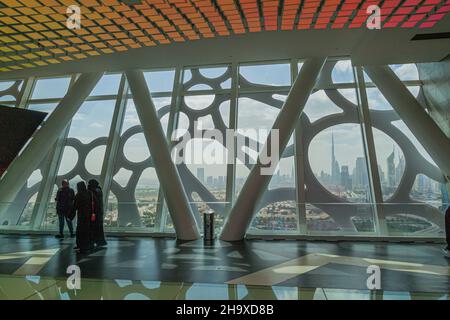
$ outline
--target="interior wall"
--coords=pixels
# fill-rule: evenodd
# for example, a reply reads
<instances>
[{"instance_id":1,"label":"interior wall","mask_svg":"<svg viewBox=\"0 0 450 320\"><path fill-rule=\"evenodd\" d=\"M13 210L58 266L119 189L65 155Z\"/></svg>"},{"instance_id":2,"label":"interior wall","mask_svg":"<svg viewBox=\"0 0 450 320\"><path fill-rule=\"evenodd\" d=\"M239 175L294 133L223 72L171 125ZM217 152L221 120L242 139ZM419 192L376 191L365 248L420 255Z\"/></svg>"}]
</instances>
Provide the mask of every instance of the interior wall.
<instances>
[{"instance_id":1,"label":"interior wall","mask_svg":"<svg viewBox=\"0 0 450 320\"><path fill-rule=\"evenodd\" d=\"M450 139L450 57L443 61L432 63L421 63L417 64L419 73L419 77L423 82L423 90L430 109L430 114L436 122Z\"/></svg>"}]
</instances>

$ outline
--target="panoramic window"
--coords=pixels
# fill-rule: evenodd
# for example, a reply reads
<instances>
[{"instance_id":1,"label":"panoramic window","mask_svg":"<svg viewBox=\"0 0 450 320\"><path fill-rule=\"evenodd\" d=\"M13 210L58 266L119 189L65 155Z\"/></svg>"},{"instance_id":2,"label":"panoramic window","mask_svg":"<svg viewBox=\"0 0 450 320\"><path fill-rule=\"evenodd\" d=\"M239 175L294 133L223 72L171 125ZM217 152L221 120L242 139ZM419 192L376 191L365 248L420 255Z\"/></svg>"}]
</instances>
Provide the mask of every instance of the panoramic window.
<instances>
[{"instance_id":1,"label":"panoramic window","mask_svg":"<svg viewBox=\"0 0 450 320\"><path fill-rule=\"evenodd\" d=\"M35 84L35 85L31 99L43 99L62 98L66 93L69 87L70 81L70 77L66 77L62 78L48 78L38 79Z\"/></svg>"},{"instance_id":2,"label":"panoramic window","mask_svg":"<svg viewBox=\"0 0 450 320\"><path fill-rule=\"evenodd\" d=\"M42 174L48 167L51 160L50 156L51 152L43 160L39 166L35 169L19 192L14 200L9 206L8 210L0 219L0 225L7 226L12 226L19 225L23 227L31 227L32 215L40 204L36 203L41 186L42 178ZM48 102L44 103L37 103L32 100L25 101L25 108L36 111L48 113L47 118L55 109L59 101L67 90L70 79L69 77L60 77L58 78L37 79L35 84L31 96L37 99L44 98L48 98ZM55 92L52 92L52 86L55 86ZM7 85L0 86L0 91ZM15 81L8 84L14 85Z\"/></svg>"},{"instance_id":3,"label":"panoramic window","mask_svg":"<svg viewBox=\"0 0 450 320\"><path fill-rule=\"evenodd\" d=\"M241 65L239 69L240 79L237 120L237 133L240 143L236 161L235 191L238 196L259 154L263 149L271 129L286 98L286 91L279 86L291 86L291 66L287 64L259 64L257 65ZM297 205L292 190L295 190L295 183L293 147L294 140L292 136L271 178L269 184L257 204L255 215L250 228L249 233L296 233L298 229Z\"/></svg>"},{"instance_id":4,"label":"panoramic window","mask_svg":"<svg viewBox=\"0 0 450 320\"><path fill-rule=\"evenodd\" d=\"M151 232L155 230L162 211L163 203L159 202L161 192L156 171L152 162L150 152L133 99L129 97L125 106L125 113L121 126L119 147L115 159L115 165L113 171L113 180L107 200L108 210L105 217L105 225L109 230L144 229ZM163 129L167 134L169 117L171 106L171 93L173 89L175 70L144 71L144 76Z\"/></svg>"},{"instance_id":5,"label":"panoramic window","mask_svg":"<svg viewBox=\"0 0 450 320\"><path fill-rule=\"evenodd\" d=\"M441 172L425 149L389 103L377 87L368 88L369 108L380 112L377 116L372 118L375 147L379 169L381 186L384 200L389 203L383 207L387 216L386 221L389 234L394 235L440 235L443 231L434 223L445 209L448 193L444 185L444 180ZM419 79L417 68L414 64L390 65L401 81L415 81ZM410 92L417 97L419 93L420 87L414 83L407 86ZM412 199L406 202L405 199Z\"/></svg>"},{"instance_id":6,"label":"panoramic window","mask_svg":"<svg viewBox=\"0 0 450 320\"><path fill-rule=\"evenodd\" d=\"M219 233L225 219L227 184L227 167L226 130L229 126L230 97L231 89L231 66L207 66L200 68L189 68L184 70L183 92L181 102L178 123L175 136L187 140L182 149L181 145L175 147L175 151L180 157L181 163L177 165L181 177L196 220L201 229L203 225L203 214L212 210L216 213L215 232ZM171 220L167 219L166 228L172 228ZM208 90L207 94L204 94L198 90Z\"/></svg>"}]
</instances>

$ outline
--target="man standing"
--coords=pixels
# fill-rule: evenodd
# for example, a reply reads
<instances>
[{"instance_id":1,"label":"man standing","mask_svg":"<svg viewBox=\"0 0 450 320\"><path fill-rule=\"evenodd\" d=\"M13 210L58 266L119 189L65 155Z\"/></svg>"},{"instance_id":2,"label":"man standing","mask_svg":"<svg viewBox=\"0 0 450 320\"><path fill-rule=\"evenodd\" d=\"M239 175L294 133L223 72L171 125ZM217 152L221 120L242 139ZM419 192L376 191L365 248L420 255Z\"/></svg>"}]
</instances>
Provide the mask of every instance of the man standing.
<instances>
[{"instance_id":1,"label":"man standing","mask_svg":"<svg viewBox=\"0 0 450 320\"><path fill-rule=\"evenodd\" d=\"M64 236L64 227L66 221L72 238L74 236L72 220L74 218L72 217L74 201L75 195L74 190L69 187L69 182L66 180L62 180L62 187L58 191L55 199L56 201L56 209L59 221L59 234L55 237L63 240Z\"/></svg>"}]
</instances>

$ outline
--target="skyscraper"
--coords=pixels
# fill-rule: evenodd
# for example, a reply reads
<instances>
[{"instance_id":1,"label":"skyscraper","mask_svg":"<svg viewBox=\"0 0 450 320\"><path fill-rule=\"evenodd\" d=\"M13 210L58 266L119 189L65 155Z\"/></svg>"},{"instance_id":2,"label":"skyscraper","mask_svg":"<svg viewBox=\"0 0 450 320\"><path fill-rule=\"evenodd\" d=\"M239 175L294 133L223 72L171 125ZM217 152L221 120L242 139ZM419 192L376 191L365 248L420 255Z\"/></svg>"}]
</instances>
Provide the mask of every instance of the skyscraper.
<instances>
[{"instance_id":1,"label":"skyscraper","mask_svg":"<svg viewBox=\"0 0 450 320\"><path fill-rule=\"evenodd\" d=\"M346 191L351 190L352 190L352 181L350 177L349 171L349 167L345 165L344 164L341 168L341 185Z\"/></svg>"},{"instance_id":2,"label":"skyscraper","mask_svg":"<svg viewBox=\"0 0 450 320\"><path fill-rule=\"evenodd\" d=\"M393 145L393 150L391 154L388 157L386 161L387 161L387 175L388 185L389 187L393 187L396 185L395 174L395 164L394 160L395 158L395 148Z\"/></svg>"},{"instance_id":3,"label":"skyscraper","mask_svg":"<svg viewBox=\"0 0 450 320\"><path fill-rule=\"evenodd\" d=\"M337 185L339 185L341 180L340 167L338 161L336 160L335 153L334 136L334 132L332 132L332 137L331 164L331 183Z\"/></svg>"},{"instance_id":4,"label":"skyscraper","mask_svg":"<svg viewBox=\"0 0 450 320\"><path fill-rule=\"evenodd\" d=\"M396 168L395 173L395 181L399 183L403 175L405 168L405 160L403 155L402 155L399 160L399 163Z\"/></svg>"},{"instance_id":5,"label":"skyscraper","mask_svg":"<svg viewBox=\"0 0 450 320\"><path fill-rule=\"evenodd\" d=\"M366 164L365 159L364 157L357 157L356 160L355 168L354 172L353 183L354 187L360 189L365 189L365 188L368 184L368 176Z\"/></svg>"}]
</instances>

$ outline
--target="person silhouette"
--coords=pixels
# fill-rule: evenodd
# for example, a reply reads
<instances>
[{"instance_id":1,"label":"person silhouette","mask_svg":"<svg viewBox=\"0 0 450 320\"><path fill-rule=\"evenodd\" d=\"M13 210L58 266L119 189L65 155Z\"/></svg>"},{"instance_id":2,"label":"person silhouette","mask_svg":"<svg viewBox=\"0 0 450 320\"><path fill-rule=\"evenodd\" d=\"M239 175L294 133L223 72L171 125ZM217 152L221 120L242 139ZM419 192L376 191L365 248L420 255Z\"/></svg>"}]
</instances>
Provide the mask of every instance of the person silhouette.
<instances>
[{"instance_id":1,"label":"person silhouette","mask_svg":"<svg viewBox=\"0 0 450 320\"><path fill-rule=\"evenodd\" d=\"M106 246L107 244L104 234L103 221L104 214L103 197L103 193L101 188L97 180L93 179L88 182L88 189L95 195L97 204L95 221L93 221L91 226L92 228L92 232L93 240L94 244L98 247Z\"/></svg>"},{"instance_id":2,"label":"person silhouette","mask_svg":"<svg viewBox=\"0 0 450 320\"><path fill-rule=\"evenodd\" d=\"M69 182L63 179L61 188L57 192L55 200L56 202L56 210L59 222L59 234L54 237L61 239L65 238L64 237L64 227L66 222L71 235L69 236L74 237L73 226L72 222L73 216L73 208L75 195L74 190L70 188Z\"/></svg>"}]
</instances>

